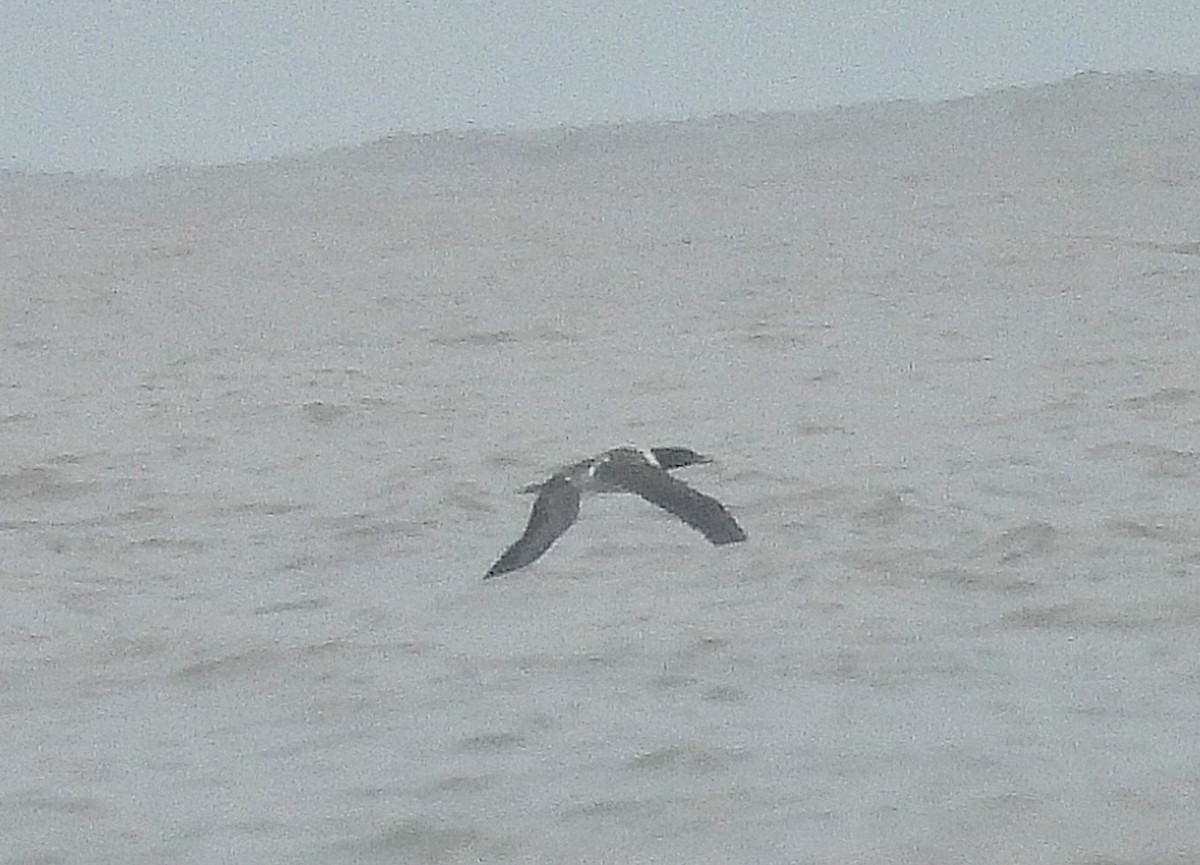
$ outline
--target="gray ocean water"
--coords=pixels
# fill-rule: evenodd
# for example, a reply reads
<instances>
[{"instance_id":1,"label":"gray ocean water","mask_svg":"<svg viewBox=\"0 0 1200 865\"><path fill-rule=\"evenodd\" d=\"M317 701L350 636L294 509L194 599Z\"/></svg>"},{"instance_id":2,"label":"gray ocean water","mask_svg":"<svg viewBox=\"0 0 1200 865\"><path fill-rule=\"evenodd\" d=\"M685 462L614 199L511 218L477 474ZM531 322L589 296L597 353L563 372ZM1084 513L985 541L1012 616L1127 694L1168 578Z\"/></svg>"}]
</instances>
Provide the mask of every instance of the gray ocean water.
<instances>
[{"instance_id":1,"label":"gray ocean water","mask_svg":"<svg viewBox=\"0 0 1200 865\"><path fill-rule=\"evenodd\" d=\"M786 863L1116 865L1200 863L1200 78L1084 75L1050 87L1001 91L952 102L508 135L407 136L295 160L127 177L0 174L0 863ZM682 474L729 505L751 540L719 549L634 497L600 497L540 562L497 581L479 578L524 526L530 500L513 492L562 463L622 442L690 445L721 459Z\"/></svg>"}]
</instances>

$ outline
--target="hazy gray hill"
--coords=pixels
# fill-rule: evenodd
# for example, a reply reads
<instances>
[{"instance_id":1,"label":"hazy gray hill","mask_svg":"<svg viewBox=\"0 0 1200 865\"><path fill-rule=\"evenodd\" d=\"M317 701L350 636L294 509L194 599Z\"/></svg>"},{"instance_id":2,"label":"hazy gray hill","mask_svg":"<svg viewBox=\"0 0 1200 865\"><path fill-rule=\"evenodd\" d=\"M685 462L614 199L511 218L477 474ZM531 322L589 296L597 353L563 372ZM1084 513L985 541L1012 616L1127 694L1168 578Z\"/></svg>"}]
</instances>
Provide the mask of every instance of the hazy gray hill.
<instances>
[{"instance_id":1,"label":"hazy gray hill","mask_svg":"<svg viewBox=\"0 0 1200 865\"><path fill-rule=\"evenodd\" d=\"M408 136L266 163L112 177L0 173L0 714L0 862L372 862L1107 863L1191 862L1200 845L1195 813L1200 520L1196 514L1200 261L1200 77L1079 74L1055 86L1000 90L942 104L901 102L814 112L542 131ZM684 476L728 504L751 539L719 549L631 496L585 502L582 520L533 566L484 584L482 574L525 525L530 501L512 492L562 463L621 442L690 445L720 458Z\"/></svg>"}]
</instances>

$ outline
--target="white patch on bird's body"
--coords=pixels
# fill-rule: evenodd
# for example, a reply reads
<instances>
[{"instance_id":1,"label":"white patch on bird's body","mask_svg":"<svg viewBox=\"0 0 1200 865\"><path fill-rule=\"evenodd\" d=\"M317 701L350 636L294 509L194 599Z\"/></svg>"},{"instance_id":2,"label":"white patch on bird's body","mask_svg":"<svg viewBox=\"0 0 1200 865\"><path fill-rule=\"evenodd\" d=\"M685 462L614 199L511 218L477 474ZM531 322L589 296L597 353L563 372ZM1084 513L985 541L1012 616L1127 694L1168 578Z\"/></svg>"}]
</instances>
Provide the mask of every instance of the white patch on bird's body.
<instances>
[{"instance_id":1,"label":"white patch on bird's body","mask_svg":"<svg viewBox=\"0 0 1200 865\"><path fill-rule=\"evenodd\" d=\"M633 493L674 516L702 534L715 546L746 541L746 533L720 502L671 477L667 471L712 460L687 448L671 447L648 449L628 445L611 449L599 455L564 466L548 480L526 487L524 491L538 493L525 532L501 556L484 577L491 578L526 566L538 559L577 520L581 496L593 493Z\"/></svg>"},{"instance_id":2,"label":"white patch on bird's body","mask_svg":"<svg viewBox=\"0 0 1200 865\"><path fill-rule=\"evenodd\" d=\"M661 469L662 465L654 454L652 450L634 445L623 445L612 449L603 455L603 460L610 460L621 455L638 455L648 464L653 467Z\"/></svg>"}]
</instances>

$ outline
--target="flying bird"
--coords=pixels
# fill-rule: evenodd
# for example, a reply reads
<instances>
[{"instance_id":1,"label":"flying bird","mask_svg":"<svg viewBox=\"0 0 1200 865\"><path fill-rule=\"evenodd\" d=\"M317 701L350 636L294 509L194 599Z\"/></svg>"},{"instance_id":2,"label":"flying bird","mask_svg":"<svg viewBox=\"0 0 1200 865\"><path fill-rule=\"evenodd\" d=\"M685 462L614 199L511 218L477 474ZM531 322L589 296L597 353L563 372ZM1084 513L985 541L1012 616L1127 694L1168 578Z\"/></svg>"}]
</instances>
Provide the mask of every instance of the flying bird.
<instances>
[{"instance_id":1,"label":"flying bird","mask_svg":"<svg viewBox=\"0 0 1200 865\"><path fill-rule=\"evenodd\" d=\"M671 475L668 471L692 465L711 463L711 458L682 447L657 447L646 450L622 446L566 466L545 481L525 487L522 492L537 493L528 524L522 536L510 546L488 571L485 580L526 566L538 559L578 518L581 495L585 492L625 492L634 493L675 516L702 534L715 546L744 541L748 536L720 502L693 489Z\"/></svg>"}]
</instances>

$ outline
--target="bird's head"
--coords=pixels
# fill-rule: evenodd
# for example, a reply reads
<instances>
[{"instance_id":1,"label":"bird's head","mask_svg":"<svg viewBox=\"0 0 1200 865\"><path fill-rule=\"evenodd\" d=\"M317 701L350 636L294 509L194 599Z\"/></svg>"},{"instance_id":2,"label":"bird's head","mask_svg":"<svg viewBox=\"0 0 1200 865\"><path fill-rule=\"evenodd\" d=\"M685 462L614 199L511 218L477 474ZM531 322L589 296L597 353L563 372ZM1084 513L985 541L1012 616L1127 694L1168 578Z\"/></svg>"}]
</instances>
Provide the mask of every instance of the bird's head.
<instances>
[{"instance_id":1,"label":"bird's head","mask_svg":"<svg viewBox=\"0 0 1200 865\"><path fill-rule=\"evenodd\" d=\"M682 447L652 447L651 451L661 467L665 470L675 469L697 464L704 464L713 462L712 458L698 453L691 449Z\"/></svg>"}]
</instances>

